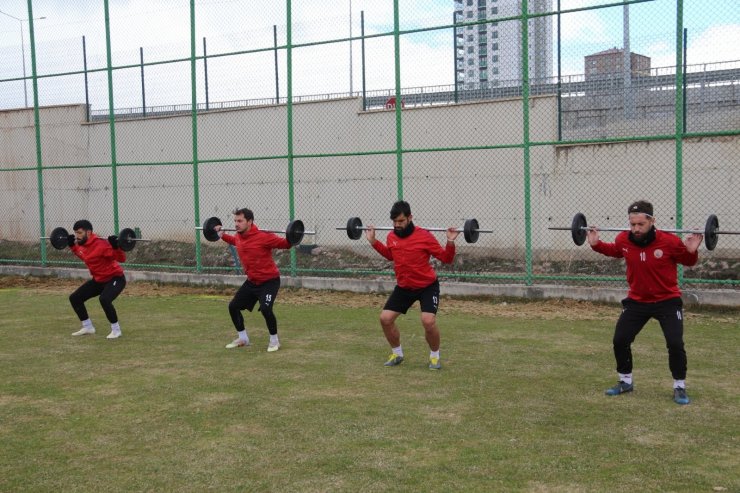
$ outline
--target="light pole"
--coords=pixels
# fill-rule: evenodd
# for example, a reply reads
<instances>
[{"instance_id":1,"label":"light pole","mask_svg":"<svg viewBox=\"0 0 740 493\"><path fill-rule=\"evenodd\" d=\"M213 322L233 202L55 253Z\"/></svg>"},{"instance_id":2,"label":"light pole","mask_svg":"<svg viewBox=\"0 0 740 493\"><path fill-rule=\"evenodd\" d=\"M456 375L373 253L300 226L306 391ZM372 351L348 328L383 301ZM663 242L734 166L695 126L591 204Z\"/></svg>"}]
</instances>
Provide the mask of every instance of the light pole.
<instances>
[{"instance_id":1,"label":"light pole","mask_svg":"<svg viewBox=\"0 0 740 493\"><path fill-rule=\"evenodd\" d=\"M15 20L19 21L21 34L22 61L23 72L24 96L25 107L28 108L27 86L26 75L25 52L24 32L23 23L28 21L31 19L22 19L7 13L0 10L0 14L1 13ZM46 17L37 17L32 19L37 20L46 19Z\"/></svg>"}]
</instances>

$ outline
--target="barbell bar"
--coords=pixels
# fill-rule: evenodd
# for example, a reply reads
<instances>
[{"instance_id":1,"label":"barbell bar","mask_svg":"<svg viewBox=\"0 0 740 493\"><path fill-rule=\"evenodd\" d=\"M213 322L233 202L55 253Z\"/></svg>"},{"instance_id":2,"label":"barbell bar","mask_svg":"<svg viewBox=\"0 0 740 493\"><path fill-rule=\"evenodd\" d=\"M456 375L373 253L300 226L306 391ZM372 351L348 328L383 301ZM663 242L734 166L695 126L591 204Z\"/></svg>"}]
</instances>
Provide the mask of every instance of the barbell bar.
<instances>
[{"instance_id":1,"label":"barbell bar","mask_svg":"<svg viewBox=\"0 0 740 493\"><path fill-rule=\"evenodd\" d=\"M296 219L289 222L285 230L261 230L267 232L285 234L286 238L291 245L300 244L305 234L314 235L315 231L305 231L304 223L300 220ZM222 226L222 221L217 217L210 217L204 222L202 227L196 227L195 230L202 230L205 238L209 241L213 242L218 241L220 237L215 229L216 226ZM221 231L233 232L237 230L233 228L225 228L221 227Z\"/></svg>"},{"instance_id":2,"label":"barbell bar","mask_svg":"<svg viewBox=\"0 0 740 493\"><path fill-rule=\"evenodd\" d=\"M474 218L465 220L463 228L456 229L457 232L463 232L466 243L474 243L478 240L480 233L493 233L493 230L488 230L480 229L477 219ZM353 240L357 240L362 236L362 232L372 228L363 226L361 219L358 217L350 217L345 227L337 227L336 230L346 230L348 237ZM448 228L430 227L422 227L429 231L446 232ZM371 229L384 231L390 231L395 229L392 227L378 226Z\"/></svg>"},{"instance_id":3,"label":"barbell bar","mask_svg":"<svg viewBox=\"0 0 740 493\"><path fill-rule=\"evenodd\" d=\"M663 231L673 233L679 233L700 234L704 235L704 242L707 249L711 251L715 249L718 241L718 235L723 234L728 234L739 235L740 231L724 231L719 228L718 217L712 213L707 219L704 230L692 229L660 229ZM566 230L571 231L572 238L575 244L579 246L583 245L586 240L588 231L592 230L605 231L614 231L621 232L630 230L627 228L605 227L604 228L588 226L586 218L584 214L579 212L575 214L570 227L547 227L551 230Z\"/></svg>"},{"instance_id":4,"label":"barbell bar","mask_svg":"<svg viewBox=\"0 0 740 493\"><path fill-rule=\"evenodd\" d=\"M136 242L143 241L150 241L149 239L137 238L134 229L130 228L123 228L118 235L118 244L120 249L126 252L131 251L136 246ZM39 239L49 239L53 247L58 250L62 250L68 246L67 239L69 235L68 231L62 227L58 227L51 231L50 236L43 236Z\"/></svg>"}]
</instances>

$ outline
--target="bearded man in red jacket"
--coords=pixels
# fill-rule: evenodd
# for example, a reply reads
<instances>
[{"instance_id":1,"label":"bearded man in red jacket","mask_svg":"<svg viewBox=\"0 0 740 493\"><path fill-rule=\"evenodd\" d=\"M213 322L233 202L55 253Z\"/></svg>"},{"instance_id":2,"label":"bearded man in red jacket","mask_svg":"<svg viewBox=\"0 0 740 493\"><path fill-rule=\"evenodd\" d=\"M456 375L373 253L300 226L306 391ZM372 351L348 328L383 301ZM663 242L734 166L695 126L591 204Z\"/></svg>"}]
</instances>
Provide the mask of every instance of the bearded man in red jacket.
<instances>
[{"instance_id":1,"label":"bearded man in red jacket","mask_svg":"<svg viewBox=\"0 0 740 493\"><path fill-rule=\"evenodd\" d=\"M107 318L111 325L111 331L106 339L117 339L122 335L117 313L112 303L127 285L123 270L119 262L126 262L126 255L124 251L118 248L118 236L109 236L106 240L99 237L93 232L93 227L89 220L83 220L76 221L73 226L74 234L68 235L67 242L72 252L85 263L92 277L69 296L70 303L82 324L82 328L71 335L76 336L95 334L95 330L84 303L88 300L97 296Z\"/></svg>"},{"instance_id":2,"label":"bearded man in red jacket","mask_svg":"<svg viewBox=\"0 0 740 493\"><path fill-rule=\"evenodd\" d=\"M259 310L265 320L270 337L267 352L277 351L280 347L277 321L273 311L273 307L280 287L280 273L272 255L272 249L288 249L292 247L288 240L272 233L260 230L254 222L254 214L250 209L242 208L233 212L236 234L232 235L222 232L220 225L215 228L222 240L235 246L247 279L235 294L228 307L230 315L238 336L235 340L226 345L227 349L249 346L250 342L244 323L242 311L246 309L251 312L256 304L259 303Z\"/></svg>"},{"instance_id":3,"label":"bearded man in red jacket","mask_svg":"<svg viewBox=\"0 0 740 493\"><path fill-rule=\"evenodd\" d=\"M684 242L674 234L656 229L652 203L645 201L636 201L628 207L629 230L620 232L613 243L602 242L599 238L598 228L592 227L586 235L592 250L607 256L625 259L627 280L629 287L628 295L622 302L623 310L617 322L613 338L613 347L619 380L616 385L605 390L607 395L619 395L633 390L632 373L633 366L631 344L648 321L653 317L659 322L665 338L669 357L669 367L674 380L674 402L682 405L690 403L685 387L687 360L683 338L683 317L681 293L677 280L677 264L692 266L698 262L698 248L704 236L700 234L690 234Z\"/></svg>"},{"instance_id":4,"label":"bearded man in red jacket","mask_svg":"<svg viewBox=\"0 0 740 493\"><path fill-rule=\"evenodd\" d=\"M387 259L393 261L397 284L388 299L380 315L380 322L385 336L393 351L384 366L397 366L404 360L404 356L396 320L401 314L405 314L416 301L420 301L421 313L421 321L425 331L425 338L430 348L429 369L436 370L441 369L440 354L440 334L436 321L436 314L439 304L440 286L435 272L429 261L431 256L447 264L452 262L456 252L454 242L459 233L454 226L446 231L447 241L444 248L429 231L414 225L410 205L404 201L397 201L391 208L390 216L394 229L388 234L386 244L376 239L374 226L368 225L366 232L366 238L374 249Z\"/></svg>"}]
</instances>

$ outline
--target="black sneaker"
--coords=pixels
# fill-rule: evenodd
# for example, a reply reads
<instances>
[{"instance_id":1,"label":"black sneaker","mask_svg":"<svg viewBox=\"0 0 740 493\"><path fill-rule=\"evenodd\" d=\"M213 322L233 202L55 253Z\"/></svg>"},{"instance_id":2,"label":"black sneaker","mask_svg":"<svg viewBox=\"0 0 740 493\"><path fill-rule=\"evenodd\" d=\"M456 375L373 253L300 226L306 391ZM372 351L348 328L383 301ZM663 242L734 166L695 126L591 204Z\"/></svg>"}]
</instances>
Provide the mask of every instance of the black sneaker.
<instances>
[{"instance_id":1,"label":"black sneaker","mask_svg":"<svg viewBox=\"0 0 740 493\"><path fill-rule=\"evenodd\" d=\"M630 384L620 381L614 386L606 389L605 394L611 396L633 391L633 384L629 383Z\"/></svg>"},{"instance_id":2,"label":"black sneaker","mask_svg":"<svg viewBox=\"0 0 740 493\"><path fill-rule=\"evenodd\" d=\"M674 402L680 405L684 405L689 404L690 400L686 393L685 388L679 387L678 388L674 388L674 392L673 396Z\"/></svg>"}]
</instances>

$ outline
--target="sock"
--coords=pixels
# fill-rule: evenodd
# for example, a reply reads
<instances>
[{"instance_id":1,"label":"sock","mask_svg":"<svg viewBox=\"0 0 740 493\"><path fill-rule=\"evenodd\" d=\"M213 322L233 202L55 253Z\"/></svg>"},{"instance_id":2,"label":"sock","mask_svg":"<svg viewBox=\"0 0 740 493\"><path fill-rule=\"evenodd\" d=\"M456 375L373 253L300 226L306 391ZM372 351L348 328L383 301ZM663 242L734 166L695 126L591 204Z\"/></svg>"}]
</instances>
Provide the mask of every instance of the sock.
<instances>
[{"instance_id":1,"label":"sock","mask_svg":"<svg viewBox=\"0 0 740 493\"><path fill-rule=\"evenodd\" d=\"M399 345L398 347L392 348L392 351L395 355L403 357L403 351L401 346Z\"/></svg>"},{"instance_id":2,"label":"sock","mask_svg":"<svg viewBox=\"0 0 740 493\"><path fill-rule=\"evenodd\" d=\"M248 343L249 343L249 339L246 330L242 330L244 331L238 331L237 333L240 340L245 342Z\"/></svg>"},{"instance_id":3,"label":"sock","mask_svg":"<svg viewBox=\"0 0 740 493\"><path fill-rule=\"evenodd\" d=\"M431 358L435 358L439 359L439 350L435 351L430 351L430 360Z\"/></svg>"},{"instance_id":4,"label":"sock","mask_svg":"<svg viewBox=\"0 0 740 493\"><path fill-rule=\"evenodd\" d=\"M88 329L94 327L90 318L87 319L82 321L82 327Z\"/></svg>"},{"instance_id":5,"label":"sock","mask_svg":"<svg viewBox=\"0 0 740 493\"><path fill-rule=\"evenodd\" d=\"M278 345L279 343L278 335L276 334L272 335L271 333L270 338L270 345Z\"/></svg>"},{"instance_id":6,"label":"sock","mask_svg":"<svg viewBox=\"0 0 740 493\"><path fill-rule=\"evenodd\" d=\"M627 384L632 384L632 373L624 374L618 373L620 381L621 381Z\"/></svg>"},{"instance_id":7,"label":"sock","mask_svg":"<svg viewBox=\"0 0 740 493\"><path fill-rule=\"evenodd\" d=\"M118 322L116 322L111 324L111 331L120 333L121 331L120 326Z\"/></svg>"},{"instance_id":8,"label":"sock","mask_svg":"<svg viewBox=\"0 0 740 493\"><path fill-rule=\"evenodd\" d=\"M673 387L674 389L679 388L681 388L686 389L685 380L682 380L674 379L674 383Z\"/></svg>"}]
</instances>

